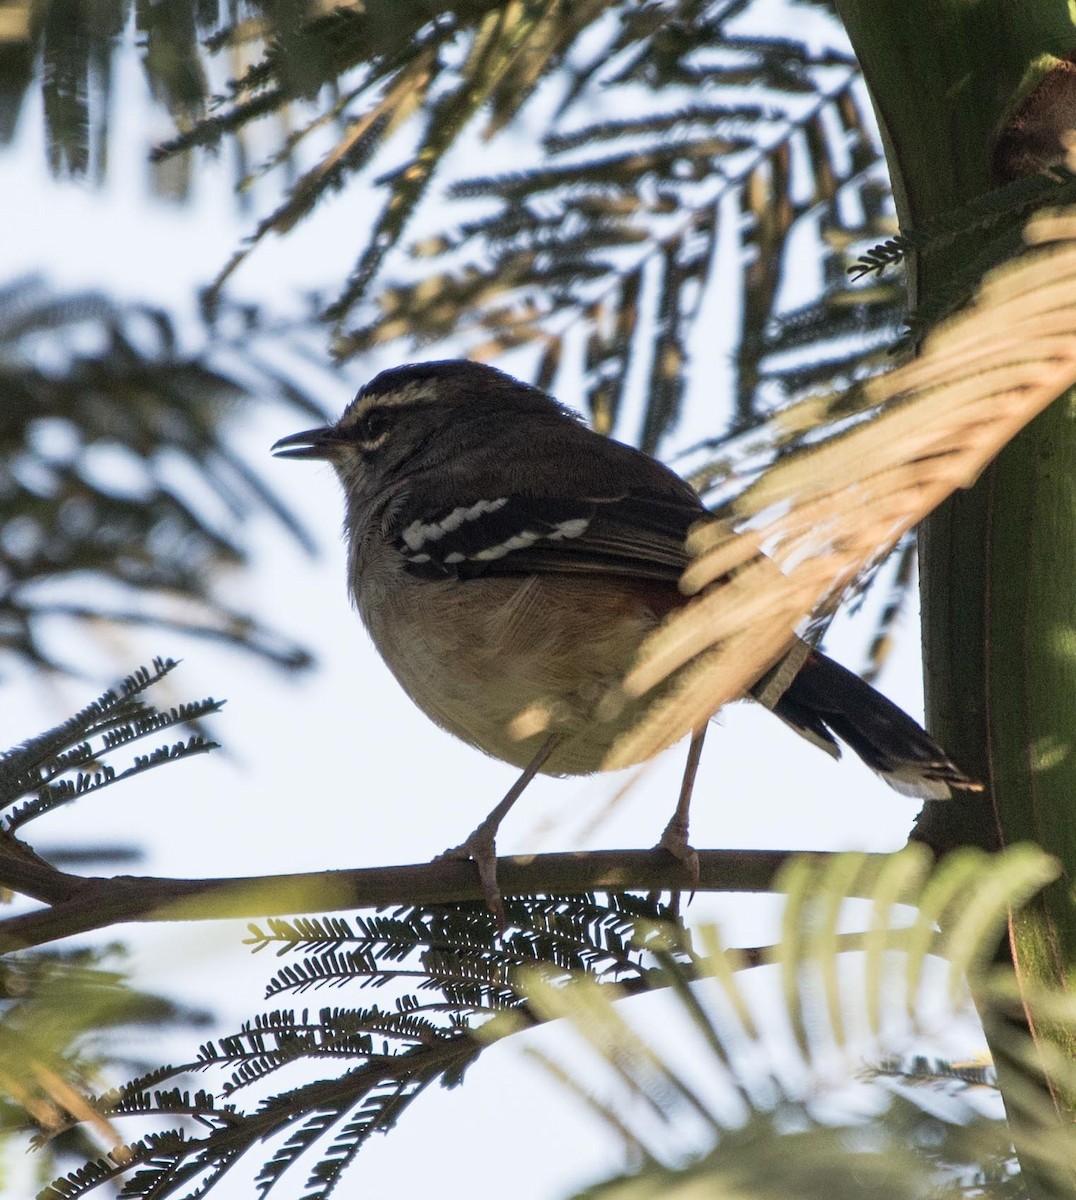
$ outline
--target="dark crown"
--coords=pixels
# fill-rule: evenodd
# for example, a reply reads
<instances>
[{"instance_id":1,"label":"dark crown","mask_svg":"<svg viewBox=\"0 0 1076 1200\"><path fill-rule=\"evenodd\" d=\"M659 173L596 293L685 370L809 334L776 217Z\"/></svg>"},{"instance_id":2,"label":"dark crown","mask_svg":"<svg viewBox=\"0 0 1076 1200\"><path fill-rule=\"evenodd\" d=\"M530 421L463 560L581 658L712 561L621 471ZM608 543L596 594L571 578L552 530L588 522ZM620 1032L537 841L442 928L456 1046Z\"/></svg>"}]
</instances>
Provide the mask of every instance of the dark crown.
<instances>
[{"instance_id":1,"label":"dark crown","mask_svg":"<svg viewBox=\"0 0 1076 1200\"><path fill-rule=\"evenodd\" d=\"M382 371L361 388L351 408L368 410L379 397L389 396L415 386L432 385L438 400L464 403L475 402L479 405L502 405L578 419L576 414L547 393L492 366L467 360L455 359L408 364Z\"/></svg>"},{"instance_id":2,"label":"dark crown","mask_svg":"<svg viewBox=\"0 0 1076 1200\"><path fill-rule=\"evenodd\" d=\"M490 366L465 360L450 359L408 364L384 370L362 387L359 394L366 399L395 392L410 384L425 382L456 382L480 387L492 384L501 386L530 387L501 371Z\"/></svg>"}]
</instances>

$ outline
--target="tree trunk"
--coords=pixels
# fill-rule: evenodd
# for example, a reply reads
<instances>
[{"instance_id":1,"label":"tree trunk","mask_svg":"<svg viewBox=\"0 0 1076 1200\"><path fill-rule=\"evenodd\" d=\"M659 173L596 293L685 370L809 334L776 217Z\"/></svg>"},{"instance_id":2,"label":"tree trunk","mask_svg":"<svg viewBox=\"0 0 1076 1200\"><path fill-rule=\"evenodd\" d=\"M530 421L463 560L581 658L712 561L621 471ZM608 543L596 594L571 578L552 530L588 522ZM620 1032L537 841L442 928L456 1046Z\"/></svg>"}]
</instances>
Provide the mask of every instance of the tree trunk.
<instances>
[{"instance_id":1,"label":"tree trunk","mask_svg":"<svg viewBox=\"0 0 1076 1200\"><path fill-rule=\"evenodd\" d=\"M987 784L985 796L925 806L914 833L941 854L962 843L998 847L1031 840L1062 860L1062 879L1010 922L1009 954L1023 988L1036 982L1063 988L1067 969L1076 961L1076 914L1069 892L1076 869L1076 531L1076 421L1071 393L1059 399L1004 451L973 488L955 496L928 519L919 533L928 724L956 761ZM1076 48L1076 32L1067 0L838 0L838 7L859 58L881 123L902 229L913 230L1063 156L1061 133L1076 126L1076 72L1066 56ZM977 227L950 242L925 249L908 264L913 307L929 306L999 230ZM1076 1101L1044 1067L1045 1092L1060 1122L1072 1123ZM1063 1032L1040 1028L1029 1014L1028 1025L1037 1038L1051 1038L1075 1062L1076 1046ZM1003 1093L1014 1080L1002 1044L992 1043ZM1031 1195L1058 1194L1026 1165L1025 1176Z\"/></svg>"}]
</instances>

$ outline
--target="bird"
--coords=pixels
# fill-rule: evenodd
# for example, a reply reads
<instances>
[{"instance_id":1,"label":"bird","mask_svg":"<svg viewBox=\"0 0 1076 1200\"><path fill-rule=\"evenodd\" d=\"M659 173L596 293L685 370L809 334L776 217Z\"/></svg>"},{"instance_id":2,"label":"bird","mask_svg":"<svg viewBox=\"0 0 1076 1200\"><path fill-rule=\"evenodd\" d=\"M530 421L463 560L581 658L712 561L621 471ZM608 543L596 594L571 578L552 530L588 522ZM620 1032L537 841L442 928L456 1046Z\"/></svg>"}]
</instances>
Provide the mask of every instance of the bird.
<instances>
[{"instance_id":1,"label":"bird","mask_svg":"<svg viewBox=\"0 0 1076 1200\"><path fill-rule=\"evenodd\" d=\"M614 740L660 697L660 689L610 713L600 700L626 674L644 638L687 600L677 583L691 559L685 545L691 528L712 517L697 492L666 465L640 450L591 430L579 415L546 392L484 363L455 359L407 364L382 371L362 387L335 423L285 436L271 448L278 457L331 463L343 491L348 590L374 645L402 688L433 722L465 742L522 772L509 792L464 842L446 853L475 860L487 902L504 919L496 875L495 837L501 822L535 774L574 776L599 772ZM836 758L843 742L899 793L934 800L981 789L918 723L864 680L812 646L794 639L785 657L796 668L770 708L786 725ZM688 762L675 811L659 842L698 874L688 838L688 807L706 725L691 732ZM521 735L518 715L537 706L547 715L542 727ZM746 693L761 698L771 671Z\"/></svg>"}]
</instances>

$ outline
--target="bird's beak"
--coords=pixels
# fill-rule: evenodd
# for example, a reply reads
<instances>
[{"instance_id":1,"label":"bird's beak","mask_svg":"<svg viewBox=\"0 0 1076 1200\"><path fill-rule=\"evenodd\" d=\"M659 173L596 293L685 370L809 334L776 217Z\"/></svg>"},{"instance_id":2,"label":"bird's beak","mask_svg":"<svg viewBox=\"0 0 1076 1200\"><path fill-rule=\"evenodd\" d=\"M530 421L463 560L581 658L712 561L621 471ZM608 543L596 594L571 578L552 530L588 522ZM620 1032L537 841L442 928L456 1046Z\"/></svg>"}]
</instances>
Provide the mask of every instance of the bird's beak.
<instances>
[{"instance_id":1,"label":"bird's beak","mask_svg":"<svg viewBox=\"0 0 1076 1200\"><path fill-rule=\"evenodd\" d=\"M325 426L296 433L278 440L272 447L272 452L276 457L298 459L316 459L327 460L333 458L333 452L336 445L336 431L334 426Z\"/></svg>"}]
</instances>

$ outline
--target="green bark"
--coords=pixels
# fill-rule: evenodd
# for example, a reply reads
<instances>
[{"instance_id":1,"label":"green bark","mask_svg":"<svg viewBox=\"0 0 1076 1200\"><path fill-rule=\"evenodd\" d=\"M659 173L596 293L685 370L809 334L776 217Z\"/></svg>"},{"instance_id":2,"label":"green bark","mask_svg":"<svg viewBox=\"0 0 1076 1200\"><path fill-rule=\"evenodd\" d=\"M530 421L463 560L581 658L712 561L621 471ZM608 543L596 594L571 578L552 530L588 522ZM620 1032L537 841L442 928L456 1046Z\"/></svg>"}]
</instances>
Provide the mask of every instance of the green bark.
<instances>
[{"instance_id":1,"label":"green bark","mask_svg":"<svg viewBox=\"0 0 1076 1200\"><path fill-rule=\"evenodd\" d=\"M1033 841L1063 861L1063 879L1011 922L1009 947L1019 980L1063 986L1076 958L1076 916L1070 891L1076 871L1076 485L1076 417L1072 393L1058 400L999 456L974 488L953 497L922 525L920 547L928 724L960 765L987 783L985 797L926 806L915 833L941 853L965 842L993 846ZM1006 123L1042 82L1073 77L1064 56L1076 48L1073 8L1062 0L839 0L838 7L857 51L881 123L902 226L914 230L997 187L995 143ZM927 307L981 251L985 233L977 228L963 237L917 255L910 269L913 304ZM1030 125L1076 127L1067 116L1067 92L1031 114ZM1069 1123L1076 1114L1076 1096L1066 1095L1047 1070L1047 1090L1060 1119ZM1076 1061L1076 1044L1051 1029L1070 1061ZM1028 1178L1037 1194L1052 1194L1048 1186ZM1003 1092L1005 1067L997 1054Z\"/></svg>"}]
</instances>

